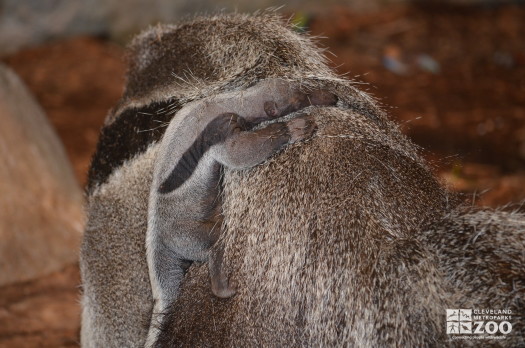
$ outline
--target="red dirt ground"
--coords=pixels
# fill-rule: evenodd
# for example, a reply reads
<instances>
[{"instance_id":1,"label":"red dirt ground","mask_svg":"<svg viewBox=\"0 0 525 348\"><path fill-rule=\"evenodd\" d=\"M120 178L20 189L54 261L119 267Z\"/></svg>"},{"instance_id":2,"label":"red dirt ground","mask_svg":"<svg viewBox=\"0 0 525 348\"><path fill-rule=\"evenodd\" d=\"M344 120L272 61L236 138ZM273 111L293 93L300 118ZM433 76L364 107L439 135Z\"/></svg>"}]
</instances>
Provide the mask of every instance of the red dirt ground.
<instances>
[{"instance_id":1,"label":"red dirt ground","mask_svg":"<svg viewBox=\"0 0 525 348\"><path fill-rule=\"evenodd\" d=\"M434 8L400 7L365 15L356 15L340 7L323 15L310 17L308 21L312 34L330 37L319 41L336 55L329 57L338 71L365 83L364 88L379 98L395 119L402 123L404 131L417 143L426 149L422 152L432 164L442 180L480 205L496 206L510 202L519 203L525 199L525 23L525 7L476 8ZM120 96L124 79L123 48L114 44L94 38L75 38L26 50L2 59L20 75L43 107L64 143L80 183L85 184L87 169L104 117ZM78 265L70 265L62 271L43 278L0 288L0 347L70 347L79 345ZM383 63L384 57L404 65L406 72L397 74L386 69ZM432 58L426 70L417 64L423 53ZM431 65L439 62L439 72Z\"/></svg>"}]
</instances>

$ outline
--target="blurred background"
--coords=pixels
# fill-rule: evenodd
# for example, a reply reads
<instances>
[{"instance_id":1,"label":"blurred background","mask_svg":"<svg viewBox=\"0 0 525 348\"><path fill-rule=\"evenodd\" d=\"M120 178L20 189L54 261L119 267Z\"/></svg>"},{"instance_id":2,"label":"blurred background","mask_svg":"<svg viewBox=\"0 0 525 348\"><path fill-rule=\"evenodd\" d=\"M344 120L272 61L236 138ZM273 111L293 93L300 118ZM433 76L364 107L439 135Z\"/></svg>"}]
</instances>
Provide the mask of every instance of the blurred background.
<instances>
[{"instance_id":1,"label":"blurred background","mask_svg":"<svg viewBox=\"0 0 525 348\"><path fill-rule=\"evenodd\" d=\"M134 35L151 24L179 21L197 14L234 11L247 12L283 5L278 11L303 31L316 36L336 71L355 81L377 98L410 138L422 148L422 155L429 161L437 176L452 189L464 194L465 199L477 205L494 207L505 205L522 211L525 198L525 1L470 0L429 1L387 0L276 1L272 0L214 1L151 0L0 0L0 119L0 347L78 347L80 307L79 303L78 247L82 231L82 188L86 182L87 169L106 113L117 101L123 89L126 67L124 63L125 46Z\"/></svg>"}]
</instances>

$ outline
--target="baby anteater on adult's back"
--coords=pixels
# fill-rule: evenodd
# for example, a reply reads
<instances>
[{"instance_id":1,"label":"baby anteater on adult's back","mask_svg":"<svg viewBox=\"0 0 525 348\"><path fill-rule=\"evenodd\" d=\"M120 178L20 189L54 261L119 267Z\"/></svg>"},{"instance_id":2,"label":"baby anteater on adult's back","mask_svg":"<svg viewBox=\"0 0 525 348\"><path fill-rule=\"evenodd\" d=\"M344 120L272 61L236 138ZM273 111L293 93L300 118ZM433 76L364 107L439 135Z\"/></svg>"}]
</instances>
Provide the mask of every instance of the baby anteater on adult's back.
<instances>
[{"instance_id":1,"label":"baby anteater on adult's back","mask_svg":"<svg viewBox=\"0 0 525 348\"><path fill-rule=\"evenodd\" d=\"M158 160L155 166L149 200L148 223L146 242L147 257L154 302L153 317L159 316L159 320L153 320L148 337L148 346L156 341L158 322L162 321L161 316L176 299L187 261L208 261L212 290L217 297L229 297L235 294L235 288L230 284L222 268L223 250L218 246L212 250L220 235L222 222L219 186L222 166L232 169L246 169L261 163L285 145L304 139L313 133L315 125L310 116L298 116L286 122L276 122L255 130L250 130L258 123L285 115L311 105L333 105L337 100L333 94L320 90L302 91L299 83L278 79L267 79L242 92L229 92L190 103L176 114L167 129L160 144Z\"/></svg>"},{"instance_id":2,"label":"baby anteater on adult's back","mask_svg":"<svg viewBox=\"0 0 525 348\"><path fill-rule=\"evenodd\" d=\"M107 119L89 173L87 218L80 263L83 284L81 340L83 347L143 347L148 335L154 301L146 252L146 232L151 235L152 195L161 202L182 194L203 172L220 185L220 201L207 202L215 195L208 185L197 195L210 210L190 210L198 205L181 203L174 211L165 206L181 227L190 220L190 227L202 232L214 230L201 224L222 209L221 243L224 247L224 267L236 285L236 295L225 301L214 296L209 288L209 270L196 264L188 269L179 287L172 283L174 303L164 312L155 347L430 347L477 345L479 340L456 340L446 333L446 308L506 308L517 314L511 331L504 340L484 341L484 345L516 347L524 346L523 324L525 215L497 211L475 212L459 209L457 198L438 182L414 145L371 97L334 73L309 37L298 33L274 14L262 14L253 16L236 14L196 18L188 22L152 28L135 39L130 49L130 67L124 94ZM266 123L249 130L251 122L279 116L298 88L283 83L288 95L280 105L281 91L261 92L262 86L276 78L337 95L336 107L313 107L305 113L315 121L315 134L307 143L284 146L277 156L249 170L233 170L218 159L244 148L226 144L244 134L255 135ZM200 241L191 230L166 230L167 241L177 231L187 234L175 244L187 242L208 251L216 237ZM167 254L167 263L207 256L204 251L199 255ZM213 137L202 132L213 122L218 122L214 129L223 130ZM216 181L217 171L212 159L224 167L224 176ZM188 133L177 128L190 121L194 124ZM238 120L238 131L221 121ZM265 149L268 156L280 147L275 144ZM170 140L178 152L170 153ZM290 142L276 131L281 142ZM295 122L309 121L301 116ZM241 115L228 118L224 113ZM202 140L209 137L212 145Z\"/></svg>"}]
</instances>

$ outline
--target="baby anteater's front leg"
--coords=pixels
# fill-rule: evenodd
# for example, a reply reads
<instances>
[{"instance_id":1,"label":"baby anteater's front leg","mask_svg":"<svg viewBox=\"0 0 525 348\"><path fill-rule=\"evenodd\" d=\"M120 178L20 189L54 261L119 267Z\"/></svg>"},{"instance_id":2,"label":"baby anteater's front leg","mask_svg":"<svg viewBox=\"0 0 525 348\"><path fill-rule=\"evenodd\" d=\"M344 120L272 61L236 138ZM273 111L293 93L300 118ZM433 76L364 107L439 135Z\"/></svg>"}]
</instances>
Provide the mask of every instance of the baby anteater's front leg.
<instances>
[{"instance_id":1,"label":"baby anteater's front leg","mask_svg":"<svg viewBox=\"0 0 525 348\"><path fill-rule=\"evenodd\" d=\"M311 116L299 116L287 122L277 122L260 129L252 131L239 132L227 138L225 142L212 149L213 156L218 162L228 168L237 169L244 169L252 167L263 162L275 153L287 143L293 143L302 140L311 136L315 129L315 122Z\"/></svg>"}]
</instances>

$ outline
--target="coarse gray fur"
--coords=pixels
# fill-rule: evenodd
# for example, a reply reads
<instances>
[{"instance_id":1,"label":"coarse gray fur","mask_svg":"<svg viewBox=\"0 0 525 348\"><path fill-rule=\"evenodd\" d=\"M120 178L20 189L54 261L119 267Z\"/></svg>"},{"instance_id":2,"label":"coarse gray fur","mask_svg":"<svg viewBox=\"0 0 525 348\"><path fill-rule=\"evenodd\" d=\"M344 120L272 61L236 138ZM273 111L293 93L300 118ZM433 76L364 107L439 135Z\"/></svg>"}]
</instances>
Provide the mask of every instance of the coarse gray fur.
<instances>
[{"instance_id":1,"label":"coarse gray fur","mask_svg":"<svg viewBox=\"0 0 525 348\"><path fill-rule=\"evenodd\" d=\"M525 215L495 211L475 211L458 207L457 199L436 180L412 144L369 96L355 88L351 81L339 78L328 68L320 50L306 36L294 32L275 15L265 13L252 16L234 14L199 18L181 25L156 27L139 36L131 46L130 69L124 98L108 117L105 128L111 127L126 110L175 97L181 104L230 91L242 91L265 79L278 77L335 94L339 101L336 106L308 108L317 128L315 136L306 142L293 144L261 165L247 170L225 170L223 181L221 244L224 248L224 268L236 284L237 294L230 299L218 299L210 290L207 267L193 264L184 277L177 300L166 314L157 346L271 347L286 346L430 347L476 345L478 341L449 341L445 329L445 308L477 308L512 309L514 330L503 340L482 342L489 346L524 346L523 316ZM146 340L153 304L145 251L148 203L154 166L159 160L159 144L154 142L113 170L106 182L95 185L88 198L88 221L81 254L83 286L82 347L142 347Z\"/></svg>"},{"instance_id":2,"label":"coarse gray fur","mask_svg":"<svg viewBox=\"0 0 525 348\"><path fill-rule=\"evenodd\" d=\"M311 105L334 105L337 99L323 91L302 91L299 84L279 79L267 79L244 91L225 93L189 103L174 115L160 143L158 158L155 165L149 201L148 226L146 237L146 252L154 302L153 317L146 346L154 346L162 316L177 298L179 285L184 275L184 267L188 261L208 262L212 291L216 296L224 298L233 296L235 292L222 269L222 249L216 245L214 252L210 252L220 235L222 220L219 190L221 167L240 170L250 168L268 159L286 144L303 140L312 134L315 124L305 116L296 117L286 122L276 122L256 130L250 129L262 122L283 116ZM181 177L186 179L175 187L172 182Z\"/></svg>"}]
</instances>

